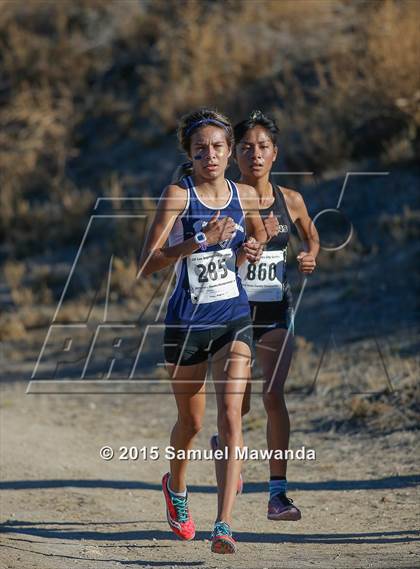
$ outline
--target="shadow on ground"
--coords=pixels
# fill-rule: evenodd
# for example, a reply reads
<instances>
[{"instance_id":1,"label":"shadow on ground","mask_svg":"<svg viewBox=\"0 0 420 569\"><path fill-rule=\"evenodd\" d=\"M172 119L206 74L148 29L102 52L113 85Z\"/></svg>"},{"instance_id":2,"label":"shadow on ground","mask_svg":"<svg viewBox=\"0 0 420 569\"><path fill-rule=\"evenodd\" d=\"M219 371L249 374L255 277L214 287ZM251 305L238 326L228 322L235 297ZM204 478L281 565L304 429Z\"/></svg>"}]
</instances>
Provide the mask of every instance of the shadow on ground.
<instances>
[{"instance_id":1,"label":"shadow on ground","mask_svg":"<svg viewBox=\"0 0 420 569\"><path fill-rule=\"evenodd\" d=\"M0 482L0 490L50 489L67 487L72 488L104 488L126 490L146 490L161 491L161 484L137 481L90 479L81 480L63 479L52 479L50 480L17 480ZM314 482L291 482L287 484L290 491L328 491L392 489L420 486L420 475L405 475L403 476L393 476L376 479L356 480L330 480ZM267 483L255 482L247 482L244 487L244 493L258 493L267 491ZM189 484L188 488L190 492L216 493L216 487L211 485L199 485Z\"/></svg>"}]
</instances>

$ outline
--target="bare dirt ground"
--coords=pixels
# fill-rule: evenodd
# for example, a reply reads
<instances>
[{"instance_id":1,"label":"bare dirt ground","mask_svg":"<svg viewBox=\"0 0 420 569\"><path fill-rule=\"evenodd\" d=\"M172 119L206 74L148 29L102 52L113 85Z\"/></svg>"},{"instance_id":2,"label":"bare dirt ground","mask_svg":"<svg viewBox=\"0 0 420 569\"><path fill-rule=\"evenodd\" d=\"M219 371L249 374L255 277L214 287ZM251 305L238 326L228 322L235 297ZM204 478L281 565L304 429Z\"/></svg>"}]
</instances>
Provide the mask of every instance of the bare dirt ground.
<instances>
[{"instance_id":1,"label":"bare dirt ground","mask_svg":"<svg viewBox=\"0 0 420 569\"><path fill-rule=\"evenodd\" d=\"M160 484L161 476L168 468L164 455L168 434L177 414L172 395L25 395L27 382L2 383L1 465L2 469L1 521L3 530L0 563L1 569L66 569L71 566L86 569L110 569L124 566L151 568L212 568L235 567L247 569L280 568L396 568L413 569L420 566L418 510L418 488L420 480L418 435L412 428L384 430L385 434L367 429L314 428L314 424L324 424L328 413L334 412L331 397L324 393L303 394L299 391L289 393L288 400L293 427L290 448L297 449L303 445L316 451L316 461L290 461L288 474L291 496L303 511L300 522L271 522L266 519L267 493L267 462L250 460L244 463L245 492L235 502L234 527L239 552L234 556L219 556L211 553L208 539L215 516L216 500L213 464L207 460L191 462L189 472L190 505L197 527L196 539L189 543L180 542L172 534L166 522ZM246 444L252 448L264 448L264 419L260 396L254 394L251 414L245 421ZM160 460L118 460L119 446L149 447L153 445L160 447ZM196 448L206 448L215 424L215 399L209 394L205 427L198 437ZM109 444L116 452L116 458L107 462L99 457L99 448Z\"/></svg>"}]
</instances>

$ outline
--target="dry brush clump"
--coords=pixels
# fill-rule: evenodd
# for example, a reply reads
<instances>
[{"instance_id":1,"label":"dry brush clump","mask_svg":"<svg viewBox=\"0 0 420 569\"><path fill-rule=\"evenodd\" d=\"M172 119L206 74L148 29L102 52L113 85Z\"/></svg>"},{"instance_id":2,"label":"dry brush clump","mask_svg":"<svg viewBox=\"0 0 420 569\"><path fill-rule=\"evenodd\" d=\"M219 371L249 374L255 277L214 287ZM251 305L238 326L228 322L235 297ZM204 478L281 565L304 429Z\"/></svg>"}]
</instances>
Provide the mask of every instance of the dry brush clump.
<instances>
[{"instance_id":1,"label":"dry brush clump","mask_svg":"<svg viewBox=\"0 0 420 569\"><path fill-rule=\"evenodd\" d=\"M151 38L147 64L142 67L144 74L144 98L141 103L143 111L150 113L169 128L174 128L179 115L197 106L217 106L228 112L237 120L255 104L273 103L270 99L270 90L266 93L256 93L256 89L265 81L274 80L289 58L295 59L301 57L302 49L297 38L315 28L331 21L334 10L333 2L302 2L263 0L256 2L246 2L239 0L229 0L225 2L202 2L195 0L168 0L155 2L146 16L147 28L155 31L155 36Z\"/></svg>"},{"instance_id":2,"label":"dry brush clump","mask_svg":"<svg viewBox=\"0 0 420 569\"><path fill-rule=\"evenodd\" d=\"M287 163L304 168L316 167L321 170L332 168L352 158L359 159L388 153L394 139L407 139L411 153L418 142L420 84L417 69L419 42L416 26L418 8L415 3L390 0L382 2L274 2L270 1L209 3L188 0L184 2L156 2L146 16L150 22L149 29L157 30L157 36L150 41L149 59L143 68L144 78L142 109L171 128L180 114L193 107L211 103L221 107L237 119L258 104L275 113L281 125L283 149ZM172 9L170 21L164 17L169 5Z\"/></svg>"},{"instance_id":3,"label":"dry brush clump","mask_svg":"<svg viewBox=\"0 0 420 569\"><path fill-rule=\"evenodd\" d=\"M413 377L409 377L399 383L392 392L387 389L367 395L354 395L347 403L348 424L351 428L376 430L384 433L402 429L418 429L420 418L420 391L417 379Z\"/></svg>"},{"instance_id":4,"label":"dry brush clump","mask_svg":"<svg viewBox=\"0 0 420 569\"><path fill-rule=\"evenodd\" d=\"M127 189L124 183L123 166L135 175L160 170L165 157L158 152L182 113L200 105L217 106L237 120L257 105L277 116L281 129L281 153L288 166L323 171L350 159L390 152L394 141L403 137L408 153L418 142L418 35L416 31L417 3L389 0L375 2L261 0L251 1L158 0L153 2L87 0L63 1L2 2L0 13L0 68L3 80L0 95L0 238L18 258L70 244L77 247L97 195L125 197ZM118 232L124 253L137 258L143 230ZM135 195L156 191L133 183L130 191ZM140 161L147 149L146 163Z\"/></svg>"},{"instance_id":5,"label":"dry brush clump","mask_svg":"<svg viewBox=\"0 0 420 569\"><path fill-rule=\"evenodd\" d=\"M92 103L89 81L91 75L100 71L107 64L89 48L95 20L110 18L103 3L92 0L80 0L76 2L2 2L0 13L0 64L3 87L0 96L0 205L1 209L0 234L2 239L15 244L25 243L17 255L26 256L39 245L41 249L52 229L57 230L52 240L57 245L57 238L68 232L74 237L73 216L80 217L90 207L92 199L88 192L74 186L66 171L68 161L79 153L73 130L82 122Z\"/></svg>"},{"instance_id":6,"label":"dry brush clump","mask_svg":"<svg viewBox=\"0 0 420 569\"><path fill-rule=\"evenodd\" d=\"M415 24L417 11L416 3L387 1L378 3L314 1L211 2L192 0L169 0L145 3L80 0L73 2L3 2L0 17L1 68L3 79L0 116L1 235L12 241L24 235L28 224L37 226L52 215L45 201L62 214L52 218L63 230L74 212L79 217L93 201L80 186L75 187L67 168L85 149L86 131L96 127L104 136L103 152L109 153L128 136L140 140L151 127L157 135L173 128L181 113L200 105L218 106L237 119L257 103L279 116L287 160L325 168L363 149L364 140L374 140L379 128L386 129L381 144L392 138L393 131L404 129L414 141L418 131L418 77L416 70L418 43ZM79 192L79 210L64 205L68 195ZM29 211L33 219L20 221ZM102 132L101 121L110 125ZM13 239L8 235L14 226Z\"/></svg>"},{"instance_id":7,"label":"dry brush clump","mask_svg":"<svg viewBox=\"0 0 420 569\"><path fill-rule=\"evenodd\" d=\"M418 337L413 330L406 329L381 339L369 338L354 342L346 342L340 345L332 345L325 355L320 368L314 394L321 397L327 396L329 401L329 413L334 412L334 419L326 416L317 420L317 424L321 429L349 430L361 432L370 431L390 432L400 429L418 429L420 414L420 390L418 381L419 361L417 353Z\"/></svg>"},{"instance_id":8,"label":"dry brush clump","mask_svg":"<svg viewBox=\"0 0 420 569\"><path fill-rule=\"evenodd\" d=\"M399 243L410 242L412 243L419 239L420 233L420 210L413 210L406 206L404 206L403 211L399 214L383 214L380 216L379 223L380 229L389 235Z\"/></svg>"},{"instance_id":9,"label":"dry brush clump","mask_svg":"<svg viewBox=\"0 0 420 569\"><path fill-rule=\"evenodd\" d=\"M372 157L391 158L393 145L404 141L405 157L413 157L419 148L420 132L420 80L417 68L420 54L420 44L418 30L419 6L414 2L385 1L362 4L348 22L354 27L351 42L343 41L346 37L345 33L339 41L326 43L327 49L309 58L302 66L288 62L282 76L275 84L280 105L274 109L284 136L285 150L296 167L324 169L333 168L349 159L361 160Z\"/></svg>"}]
</instances>

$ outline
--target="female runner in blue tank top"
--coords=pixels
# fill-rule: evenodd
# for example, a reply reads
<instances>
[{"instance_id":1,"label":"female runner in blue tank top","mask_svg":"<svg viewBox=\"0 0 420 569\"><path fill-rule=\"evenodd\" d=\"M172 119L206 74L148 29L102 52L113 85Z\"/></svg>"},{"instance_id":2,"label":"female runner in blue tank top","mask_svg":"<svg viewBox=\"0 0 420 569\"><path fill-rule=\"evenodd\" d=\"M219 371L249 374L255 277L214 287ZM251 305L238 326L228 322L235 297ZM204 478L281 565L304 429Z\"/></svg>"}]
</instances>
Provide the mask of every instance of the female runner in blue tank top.
<instances>
[{"instance_id":1,"label":"female runner in blue tank top","mask_svg":"<svg viewBox=\"0 0 420 569\"><path fill-rule=\"evenodd\" d=\"M249 373L252 339L252 327L248 300L237 271L237 255L240 250L249 261L256 261L262 252L258 242L266 242L266 232L258 211L258 197L254 188L226 180L224 175L233 147L233 130L227 118L208 109L187 114L181 121L177 134L182 147L192 160L192 176L188 176L164 189L142 253L142 269L144 276L174 264L177 278L175 288L168 304L164 344L166 365L169 372L178 410L178 419L172 431L170 442L176 452L189 450L201 426L205 408L205 383L209 354L212 358L212 371L218 406L218 424L221 448L227 447L228 459L223 462L223 485L219 488L217 517L212 536L212 551L219 553L232 553L237 549L231 531L231 517L241 465L235 456L235 449L242 446L241 407ZM187 460L178 455L170 462L170 472L163 477L162 485L166 503L167 518L173 532L182 539L194 539L195 527L188 508L186 485ZM254 237L247 243L247 235Z\"/></svg>"},{"instance_id":2,"label":"female runner in blue tank top","mask_svg":"<svg viewBox=\"0 0 420 569\"><path fill-rule=\"evenodd\" d=\"M284 386L291 362L293 347L293 308L291 291L286 275L287 246L292 225L296 226L306 250L297 255L299 270L306 275L311 274L315 268L319 245L318 233L308 214L303 198L298 192L276 185L270 181L270 172L277 156L277 140L278 129L274 121L258 111L254 111L249 118L234 126L236 158L241 174L241 181L256 188L259 200L259 210L264 223L271 226L274 219L277 226L276 235L270 239L259 262L251 263L245 260L239 271L250 302L251 314L254 326L254 340L256 344L256 356L265 378L263 400L267 415L267 445L270 450L287 450L289 443L290 425L288 412L284 397ZM270 471L268 511L267 516L270 520L297 520L301 518L301 512L286 495L287 487L286 471L287 460L272 458L269 462ZM246 414L250 406L250 383L247 388L241 413ZM223 474L220 463L216 461L216 473L218 484L223 484ZM212 448L218 448L217 434L211 440Z\"/></svg>"}]
</instances>

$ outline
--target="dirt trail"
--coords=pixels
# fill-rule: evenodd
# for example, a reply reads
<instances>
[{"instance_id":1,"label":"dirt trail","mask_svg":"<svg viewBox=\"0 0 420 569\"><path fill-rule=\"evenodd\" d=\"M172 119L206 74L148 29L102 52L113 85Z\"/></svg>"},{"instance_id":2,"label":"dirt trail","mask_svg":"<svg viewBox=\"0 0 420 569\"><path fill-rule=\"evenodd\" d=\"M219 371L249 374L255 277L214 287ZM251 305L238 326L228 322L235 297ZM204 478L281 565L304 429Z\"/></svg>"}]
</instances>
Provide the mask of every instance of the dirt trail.
<instances>
[{"instance_id":1,"label":"dirt trail","mask_svg":"<svg viewBox=\"0 0 420 569\"><path fill-rule=\"evenodd\" d=\"M249 460L244 466L245 492L236 502L234 528L239 547L238 555L225 557L211 554L208 539L215 513L216 498L212 463L206 460L191 462L189 473L191 505L198 531L194 543L183 543L174 539L166 523L160 485L161 475L168 469L164 455L169 429L176 417L172 395L105 395L99 396L25 395L26 382L2 385L1 463L2 467L1 521L3 530L0 567L16 569L66 569L71 566L86 569L108 569L125 566L136 567L213 568L234 567L252 569L275 568L414 568L420 566L418 519L418 451L415 431L398 431L380 437L313 431L308 418L329 403L318 396L288 395L289 407L294 426L290 448L297 449L303 445L316 451L316 461L292 461L289 466L290 494L302 510L302 521L277 523L266 520L267 463ZM107 462L99 458L99 449L107 443L118 452L120 446L159 446L161 456L159 460L122 461L117 458ZM260 396L254 395L252 418L248 423L245 443L251 448L265 448ZM199 435L196 448L205 448L215 423L215 400L209 395L205 428Z\"/></svg>"}]
</instances>

